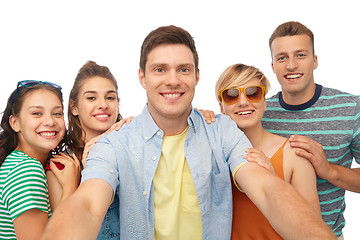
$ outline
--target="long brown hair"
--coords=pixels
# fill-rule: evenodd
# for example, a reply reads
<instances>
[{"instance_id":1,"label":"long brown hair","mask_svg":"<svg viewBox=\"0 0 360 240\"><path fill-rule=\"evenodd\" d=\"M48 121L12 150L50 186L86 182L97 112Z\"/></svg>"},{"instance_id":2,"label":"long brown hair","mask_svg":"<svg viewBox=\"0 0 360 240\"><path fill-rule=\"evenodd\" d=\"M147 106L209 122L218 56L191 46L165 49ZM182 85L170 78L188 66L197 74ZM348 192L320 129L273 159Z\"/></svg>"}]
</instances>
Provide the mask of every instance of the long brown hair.
<instances>
[{"instance_id":1,"label":"long brown hair","mask_svg":"<svg viewBox=\"0 0 360 240\"><path fill-rule=\"evenodd\" d=\"M82 127L78 116L73 115L71 111L72 108L77 105L78 97L79 92L83 82L90 78L96 77L100 77L105 78L111 81L114 85L117 93L118 91L118 87L116 79L107 67L98 65L97 62L89 61L83 65L79 71L75 79L74 84L70 92L68 108L68 130L69 138L67 144L81 162L83 152L85 145L86 134ZM121 121L122 117L119 112L117 117L116 122Z\"/></svg>"},{"instance_id":2,"label":"long brown hair","mask_svg":"<svg viewBox=\"0 0 360 240\"><path fill-rule=\"evenodd\" d=\"M60 89L50 85L44 84L39 83L32 86L26 87L19 87L12 92L8 99L6 108L5 109L1 121L1 126L2 130L0 134L0 167L5 159L11 152L15 150L19 143L18 140L17 134L12 128L9 123L9 119L11 115L16 116L20 113L24 100L27 94L33 91L41 89L45 89L54 93L55 93L61 102L63 107L63 97L62 93ZM67 138L67 134L65 133L64 139L60 142L56 148L49 153L49 157L52 154L59 154L63 149L65 145L65 138Z\"/></svg>"}]
</instances>

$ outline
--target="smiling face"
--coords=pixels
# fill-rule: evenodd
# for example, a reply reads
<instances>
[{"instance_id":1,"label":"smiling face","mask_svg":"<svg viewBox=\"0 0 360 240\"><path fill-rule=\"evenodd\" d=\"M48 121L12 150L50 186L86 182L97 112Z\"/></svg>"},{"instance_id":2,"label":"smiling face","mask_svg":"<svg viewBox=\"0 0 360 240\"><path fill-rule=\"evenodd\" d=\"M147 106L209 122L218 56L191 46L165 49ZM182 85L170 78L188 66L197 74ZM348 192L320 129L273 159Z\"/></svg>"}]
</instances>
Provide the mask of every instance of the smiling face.
<instances>
[{"instance_id":1,"label":"smiling face","mask_svg":"<svg viewBox=\"0 0 360 240\"><path fill-rule=\"evenodd\" d=\"M172 120L185 121L185 122L191 111L191 103L194 97L195 89L199 79L199 73L195 70L195 66L193 54L187 46L182 44L162 44L152 49L148 55L147 61L145 67L145 74L140 68L139 73L139 80L147 94L148 106L149 111L155 121L155 122Z\"/></svg>"},{"instance_id":2,"label":"smiling face","mask_svg":"<svg viewBox=\"0 0 360 240\"><path fill-rule=\"evenodd\" d=\"M113 83L108 79L100 77L93 77L88 79L84 80L80 88L76 103L75 105L71 107L71 111L74 116L78 116L82 128L85 132L87 141L103 133L111 127L116 121L119 111L118 97L116 89Z\"/></svg>"},{"instance_id":3,"label":"smiling face","mask_svg":"<svg viewBox=\"0 0 360 240\"><path fill-rule=\"evenodd\" d=\"M301 104L311 99L315 91L315 86L313 72L318 66L317 56L313 54L312 44L309 36L302 34L302 35L279 37L274 39L271 45L272 61L272 67L282 88L284 99L288 104L295 104L290 101L296 97L298 101L296 104Z\"/></svg>"},{"instance_id":4,"label":"smiling face","mask_svg":"<svg viewBox=\"0 0 360 240\"><path fill-rule=\"evenodd\" d=\"M55 93L45 89L38 89L30 92L24 97L22 106L18 116L11 116L9 120L14 131L17 132L18 140L18 144L17 149L21 150L31 157L35 158L39 160L45 157L46 158L50 151L56 147L62 139L65 133L65 124L63 114L63 107L61 101Z\"/></svg>"},{"instance_id":5,"label":"smiling face","mask_svg":"<svg viewBox=\"0 0 360 240\"><path fill-rule=\"evenodd\" d=\"M232 105L228 105L223 102L219 103L222 113L231 117L232 120L236 122L238 127L244 132L247 130L257 126L261 127L261 119L266 108L266 104L264 96L259 102L249 102L245 96L243 92L242 92L239 99L236 103ZM259 78L254 78L249 81L236 87L236 88L240 88L252 86L260 86L262 85Z\"/></svg>"}]
</instances>

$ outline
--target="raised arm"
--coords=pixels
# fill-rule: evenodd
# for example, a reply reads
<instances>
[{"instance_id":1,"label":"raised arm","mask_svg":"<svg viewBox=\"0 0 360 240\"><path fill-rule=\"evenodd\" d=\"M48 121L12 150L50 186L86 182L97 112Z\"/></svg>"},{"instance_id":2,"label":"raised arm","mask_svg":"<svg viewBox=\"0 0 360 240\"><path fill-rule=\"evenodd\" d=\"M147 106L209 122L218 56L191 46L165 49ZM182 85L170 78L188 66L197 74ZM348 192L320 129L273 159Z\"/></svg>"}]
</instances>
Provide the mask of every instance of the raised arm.
<instances>
[{"instance_id":1,"label":"raised arm","mask_svg":"<svg viewBox=\"0 0 360 240\"><path fill-rule=\"evenodd\" d=\"M324 152L321 144L307 137L295 135L290 137L289 141L290 141L292 147L300 148L302 150L297 150L296 154L307 159L313 166L315 170L317 175L321 178L325 179L334 185L340 188L351 191L355 192L360 193L360 168L347 168L342 166L331 164L327 159Z\"/></svg>"},{"instance_id":2,"label":"raised arm","mask_svg":"<svg viewBox=\"0 0 360 240\"><path fill-rule=\"evenodd\" d=\"M321 218L321 217L312 210L309 205L288 183L273 175L265 169L254 163L249 162L241 167L236 173L235 178L240 187L267 218L276 231L285 239L337 239L331 230Z\"/></svg>"},{"instance_id":3,"label":"raised arm","mask_svg":"<svg viewBox=\"0 0 360 240\"><path fill-rule=\"evenodd\" d=\"M99 179L90 179L83 182L75 192L68 198L62 202L54 213L49 222L41 239L45 240L70 239L95 239L100 229L104 217L109 205L110 205L113 195L113 191L110 185L106 181Z\"/></svg>"}]
</instances>

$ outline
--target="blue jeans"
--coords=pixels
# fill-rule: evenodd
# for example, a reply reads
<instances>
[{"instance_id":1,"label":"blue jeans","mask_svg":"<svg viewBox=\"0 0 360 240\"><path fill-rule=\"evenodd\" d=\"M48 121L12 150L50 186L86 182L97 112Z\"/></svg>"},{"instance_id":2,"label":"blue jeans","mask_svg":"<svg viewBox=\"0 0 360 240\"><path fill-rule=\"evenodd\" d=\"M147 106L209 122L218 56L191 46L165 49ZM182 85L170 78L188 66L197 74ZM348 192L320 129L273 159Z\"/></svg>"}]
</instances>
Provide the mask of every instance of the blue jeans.
<instances>
[{"instance_id":1,"label":"blue jeans","mask_svg":"<svg viewBox=\"0 0 360 240\"><path fill-rule=\"evenodd\" d=\"M100 230L98 235L97 240L102 240L119 239L120 237L120 229L119 208L119 199L117 191L115 195L114 194L114 199L107 212L105 216Z\"/></svg>"}]
</instances>

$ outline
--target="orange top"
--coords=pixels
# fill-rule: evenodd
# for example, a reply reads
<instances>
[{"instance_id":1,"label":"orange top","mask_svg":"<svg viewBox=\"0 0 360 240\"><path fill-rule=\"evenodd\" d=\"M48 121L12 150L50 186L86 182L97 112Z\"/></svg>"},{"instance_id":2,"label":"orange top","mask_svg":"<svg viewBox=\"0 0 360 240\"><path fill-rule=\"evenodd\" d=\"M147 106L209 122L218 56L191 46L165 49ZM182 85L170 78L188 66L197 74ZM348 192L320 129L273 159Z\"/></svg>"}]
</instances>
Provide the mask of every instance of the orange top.
<instances>
[{"instance_id":1,"label":"orange top","mask_svg":"<svg viewBox=\"0 0 360 240\"><path fill-rule=\"evenodd\" d=\"M267 239L271 240L282 239L280 235L274 230L267 219L245 194L245 193L239 191L236 186L232 182L233 202L233 213L232 230L232 234L231 239L234 240L251 240L249 239L263 240ZM283 163L283 148L287 141L287 139L285 142L272 157L270 160L277 174L280 178L284 180Z\"/></svg>"}]
</instances>

